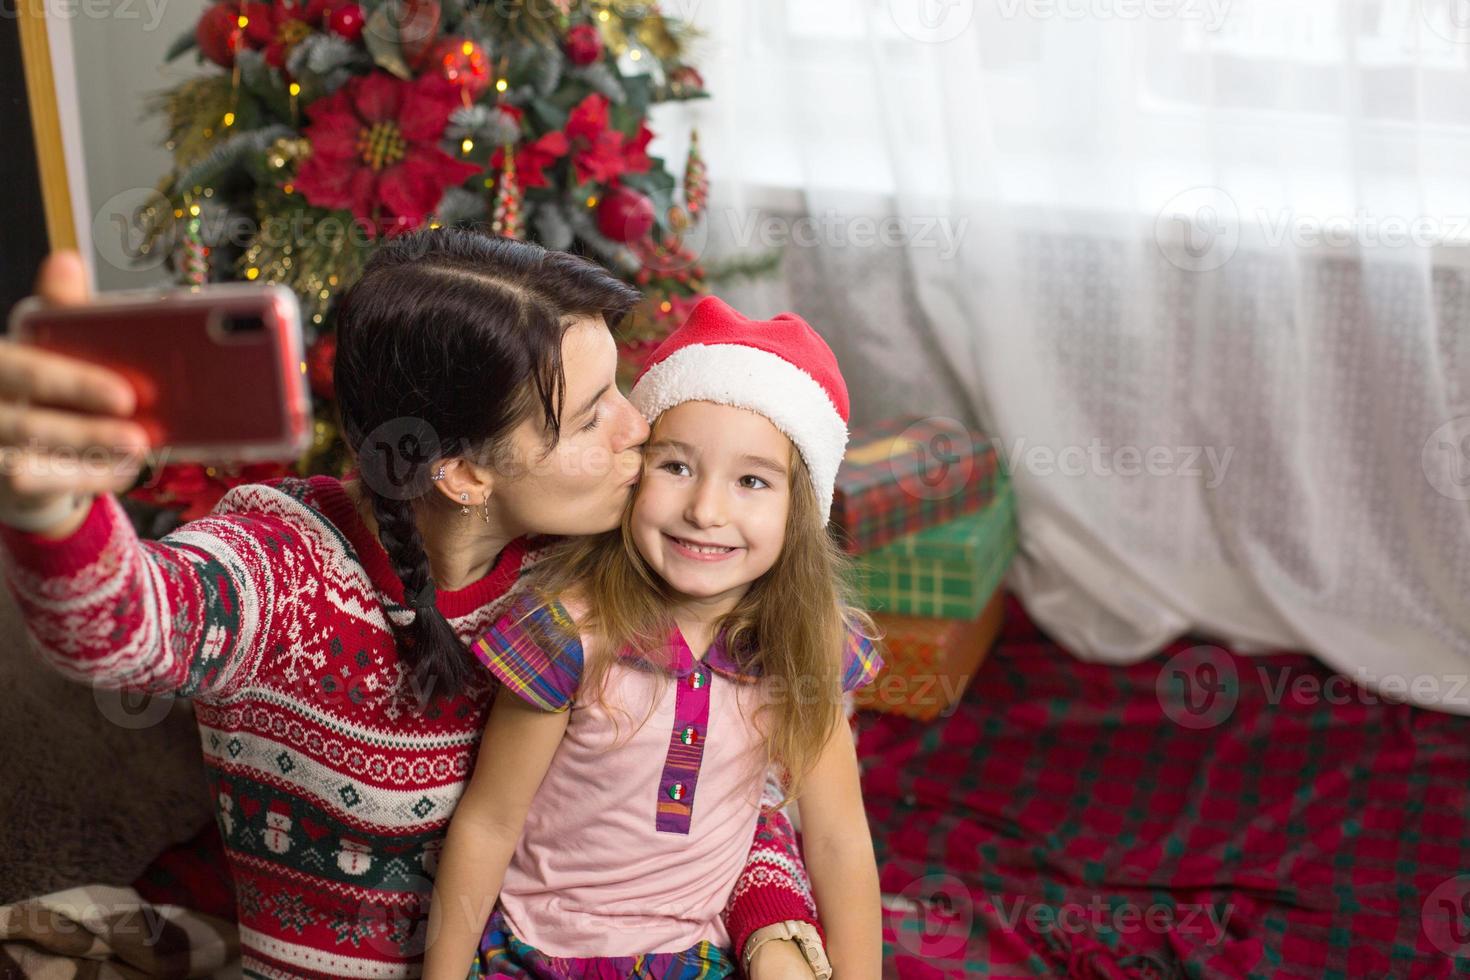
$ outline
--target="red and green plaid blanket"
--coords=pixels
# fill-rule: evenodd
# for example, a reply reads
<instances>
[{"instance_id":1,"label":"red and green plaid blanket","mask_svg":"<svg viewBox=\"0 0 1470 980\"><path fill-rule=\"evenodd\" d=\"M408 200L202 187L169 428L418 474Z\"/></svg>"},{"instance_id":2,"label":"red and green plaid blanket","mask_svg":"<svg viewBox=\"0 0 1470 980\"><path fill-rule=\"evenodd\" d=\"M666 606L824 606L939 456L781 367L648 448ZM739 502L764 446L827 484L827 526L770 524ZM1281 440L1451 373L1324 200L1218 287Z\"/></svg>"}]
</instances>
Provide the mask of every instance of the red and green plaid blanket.
<instances>
[{"instance_id":1,"label":"red and green plaid blanket","mask_svg":"<svg viewBox=\"0 0 1470 980\"><path fill-rule=\"evenodd\" d=\"M1131 668L1080 663L1038 631L1010 599L1007 627L964 699L949 716L927 724L895 716L861 716L865 790L885 897L887 977L1446 977L1470 971L1470 719L1383 701L1300 654L1243 657L1200 642L1183 642Z\"/></svg>"},{"instance_id":2,"label":"red and green plaid blanket","mask_svg":"<svg viewBox=\"0 0 1470 980\"><path fill-rule=\"evenodd\" d=\"M1470 972L1470 719L1387 702L1357 690L1306 655L1243 657L1200 643L1180 643L1138 666L1120 667L1080 663L1039 632L1009 599L1006 629L954 712L931 723L860 713L865 792L885 896L886 976L914 980L967 977L1078 977L1378 978L1449 977ZM164 857L135 885L147 898L232 915L229 888L206 869L220 867L217 834L209 827L200 838Z\"/></svg>"}]
</instances>

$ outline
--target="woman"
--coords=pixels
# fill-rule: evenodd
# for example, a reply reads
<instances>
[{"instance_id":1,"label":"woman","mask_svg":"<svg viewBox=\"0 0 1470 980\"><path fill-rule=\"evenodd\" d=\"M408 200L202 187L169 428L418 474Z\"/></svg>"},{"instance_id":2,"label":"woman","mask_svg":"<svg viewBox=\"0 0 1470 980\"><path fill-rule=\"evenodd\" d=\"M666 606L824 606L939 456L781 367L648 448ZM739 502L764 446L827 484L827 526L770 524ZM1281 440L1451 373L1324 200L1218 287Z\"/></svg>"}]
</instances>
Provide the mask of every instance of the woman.
<instances>
[{"instance_id":1,"label":"woman","mask_svg":"<svg viewBox=\"0 0 1470 980\"><path fill-rule=\"evenodd\" d=\"M125 380L100 368L20 347L0 346L0 445L23 450L0 477L0 533L8 576L35 646L64 673L104 686L177 693L192 699L235 889L247 977L407 977L419 972L431 881L448 819L465 784L490 700L490 680L464 648L509 604L517 577L539 559L543 535L586 535L614 527L638 475L647 426L616 388L614 328L639 295L591 262L523 243L444 228L383 245L339 304L336 383L344 437L359 461L360 478L345 482L323 477L238 487L211 514L154 543L138 540L112 495L131 485L146 437L131 421L133 394ZM732 937L789 921L813 921L784 817L764 819L728 916ZM43 266L37 291L51 303L87 301L77 257L62 253ZM750 968L756 977L812 975L793 942L762 942ZM82 472L66 461L103 449L117 456L117 468Z\"/></svg>"}]
</instances>

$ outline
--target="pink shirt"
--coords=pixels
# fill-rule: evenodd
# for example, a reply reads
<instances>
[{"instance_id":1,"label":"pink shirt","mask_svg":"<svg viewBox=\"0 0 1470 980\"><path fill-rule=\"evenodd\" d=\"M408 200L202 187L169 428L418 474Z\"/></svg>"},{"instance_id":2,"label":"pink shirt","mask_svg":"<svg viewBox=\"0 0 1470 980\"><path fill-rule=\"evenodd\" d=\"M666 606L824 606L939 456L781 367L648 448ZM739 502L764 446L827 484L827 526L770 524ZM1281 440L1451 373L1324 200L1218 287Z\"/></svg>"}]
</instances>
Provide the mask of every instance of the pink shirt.
<instances>
[{"instance_id":1,"label":"pink shirt","mask_svg":"<svg viewBox=\"0 0 1470 980\"><path fill-rule=\"evenodd\" d=\"M609 667L605 706L578 690L584 648L565 608L524 602L509 611L473 648L500 680L529 702L548 710L571 710L567 730L535 797L503 883L499 900L512 933L535 948L553 956L610 956L683 951L706 939L728 949L730 941L720 916L751 848L766 765L764 742L754 720L766 692L757 667L736 662L719 638L697 662L677 631L670 641L672 668L658 670L642 658L627 655ZM844 690L869 681L882 664L864 637L851 635L843 671Z\"/></svg>"}]
</instances>

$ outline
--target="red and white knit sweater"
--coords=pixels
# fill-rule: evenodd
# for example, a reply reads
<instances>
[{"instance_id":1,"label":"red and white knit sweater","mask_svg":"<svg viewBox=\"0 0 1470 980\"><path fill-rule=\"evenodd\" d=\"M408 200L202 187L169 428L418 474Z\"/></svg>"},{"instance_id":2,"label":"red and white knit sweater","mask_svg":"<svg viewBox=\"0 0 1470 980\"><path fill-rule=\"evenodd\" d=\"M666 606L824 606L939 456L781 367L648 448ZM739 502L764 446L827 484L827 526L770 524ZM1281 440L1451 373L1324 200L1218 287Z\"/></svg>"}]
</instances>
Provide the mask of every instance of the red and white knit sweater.
<instances>
[{"instance_id":1,"label":"red and white knit sweater","mask_svg":"<svg viewBox=\"0 0 1470 980\"><path fill-rule=\"evenodd\" d=\"M432 878L450 816L469 776L490 700L490 680L419 715L392 696L408 684L388 622L412 620L387 556L336 479L319 477L243 486L228 493L211 516L184 526L157 543L140 541L114 498L99 498L79 530L61 542L0 528L8 582L20 605L34 646L63 673L100 686L175 693L193 700L219 825L233 874L246 977L418 977ZM811 895L784 816L765 818L726 918L737 948L753 929L785 919L815 920ZM438 592L438 606L466 642L481 634L501 613L521 572L538 560L522 540L507 546L490 573L462 590Z\"/></svg>"}]
</instances>

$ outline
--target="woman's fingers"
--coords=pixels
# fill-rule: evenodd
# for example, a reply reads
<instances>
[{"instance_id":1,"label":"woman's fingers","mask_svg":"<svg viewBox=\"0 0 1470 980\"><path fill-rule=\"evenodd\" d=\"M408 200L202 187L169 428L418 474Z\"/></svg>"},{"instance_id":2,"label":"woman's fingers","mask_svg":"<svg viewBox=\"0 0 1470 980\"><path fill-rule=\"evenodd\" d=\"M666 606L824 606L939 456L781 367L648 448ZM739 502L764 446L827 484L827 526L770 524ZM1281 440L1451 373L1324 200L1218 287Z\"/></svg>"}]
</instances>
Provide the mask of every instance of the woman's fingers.
<instances>
[{"instance_id":1,"label":"woman's fingers","mask_svg":"<svg viewBox=\"0 0 1470 980\"><path fill-rule=\"evenodd\" d=\"M6 344L0 346L0 400L37 402L57 407L102 414L129 415L135 410L136 398L131 385L115 372L75 359L25 346ZM35 280L35 294L46 306L85 306L91 299L86 270L80 255L71 249L52 252L43 262Z\"/></svg>"},{"instance_id":2,"label":"woman's fingers","mask_svg":"<svg viewBox=\"0 0 1470 980\"><path fill-rule=\"evenodd\" d=\"M0 402L0 445L38 450L61 449L77 452L105 451L117 455L142 455L150 445L142 426L127 421Z\"/></svg>"},{"instance_id":3,"label":"woman's fingers","mask_svg":"<svg viewBox=\"0 0 1470 980\"><path fill-rule=\"evenodd\" d=\"M48 304L63 306L83 305L90 300L90 293L85 266L79 253L73 250L60 250L52 253L44 260L38 273L35 285L35 294Z\"/></svg>"},{"instance_id":4,"label":"woman's fingers","mask_svg":"<svg viewBox=\"0 0 1470 980\"><path fill-rule=\"evenodd\" d=\"M133 387L119 374L96 365L47 351L15 344L0 344L0 400L25 403L30 402L91 413L124 416L131 415L137 406Z\"/></svg>"},{"instance_id":5,"label":"woman's fingers","mask_svg":"<svg viewBox=\"0 0 1470 980\"><path fill-rule=\"evenodd\" d=\"M9 491L5 496L15 501L38 507L68 493L121 493L131 488L141 469L143 455L121 456L98 452L62 455L10 448L0 451L0 485Z\"/></svg>"}]
</instances>

